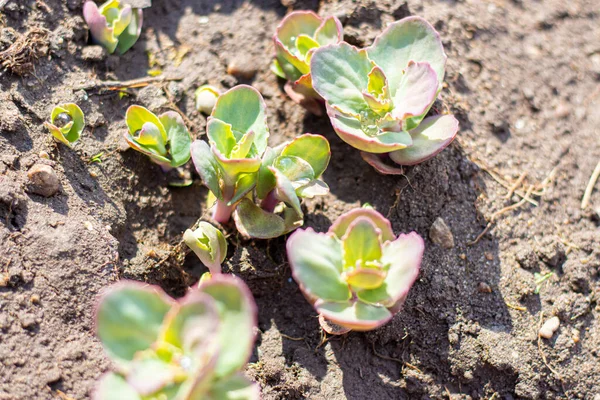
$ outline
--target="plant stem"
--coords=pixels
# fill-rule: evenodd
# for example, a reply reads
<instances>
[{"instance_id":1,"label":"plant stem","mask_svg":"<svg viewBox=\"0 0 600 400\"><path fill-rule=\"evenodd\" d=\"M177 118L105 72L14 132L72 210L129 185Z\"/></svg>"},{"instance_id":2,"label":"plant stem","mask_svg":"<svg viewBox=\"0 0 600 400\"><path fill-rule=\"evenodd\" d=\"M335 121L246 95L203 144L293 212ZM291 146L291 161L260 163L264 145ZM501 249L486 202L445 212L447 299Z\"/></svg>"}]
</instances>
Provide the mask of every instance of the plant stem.
<instances>
[{"instance_id":1,"label":"plant stem","mask_svg":"<svg viewBox=\"0 0 600 400\"><path fill-rule=\"evenodd\" d=\"M217 200L214 208L213 215L213 219L218 222L222 224L226 223L230 220L232 212L233 212L234 206L227 206L228 200Z\"/></svg>"},{"instance_id":2,"label":"plant stem","mask_svg":"<svg viewBox=\"0 0 600 400\"><path fill-rule=\"evenodd\" d=\"M266 211L272 214L274 210L279 201L275 196L275 191L273 190L268 193L268 194L261 202L261 208Z\"/></svg>"}]
</instances>

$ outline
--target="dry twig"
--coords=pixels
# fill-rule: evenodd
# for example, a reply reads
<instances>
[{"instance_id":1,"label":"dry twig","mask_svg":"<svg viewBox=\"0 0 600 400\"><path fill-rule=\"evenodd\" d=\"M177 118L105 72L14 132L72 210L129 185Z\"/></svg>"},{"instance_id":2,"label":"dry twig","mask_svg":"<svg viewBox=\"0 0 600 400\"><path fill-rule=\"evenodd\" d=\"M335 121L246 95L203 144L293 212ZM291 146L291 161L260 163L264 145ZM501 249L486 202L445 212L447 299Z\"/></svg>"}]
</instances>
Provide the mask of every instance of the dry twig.
<instances>
[{"instance_id":1,"label":"dry twig","mask_svg":"<svg viewBox=\"0 0 600 400\"><path fill-rule=\"evenodd\" d=\"M183 79L182 77L157 76L159 77L147 77L124 81L94 81L73 88L73 91L83 90L88 91L97 91L100 93L104 91L120 91L129 88L141 88L153 83L162 83L172 81L179 81Z\"/></svg>"},{"instance_id":2,"label":"dry twig","mask_svg":"<svg viewBox=\"0 0 600 400\"><path fill-rule=\"evenodd\" d=\"M600 161L599 161L594 170L591 176L582 199L581 205L581 209L586 209L589 204L590 198L594 187L597 181L600 176Z\"/></svg>"}]
</instances>

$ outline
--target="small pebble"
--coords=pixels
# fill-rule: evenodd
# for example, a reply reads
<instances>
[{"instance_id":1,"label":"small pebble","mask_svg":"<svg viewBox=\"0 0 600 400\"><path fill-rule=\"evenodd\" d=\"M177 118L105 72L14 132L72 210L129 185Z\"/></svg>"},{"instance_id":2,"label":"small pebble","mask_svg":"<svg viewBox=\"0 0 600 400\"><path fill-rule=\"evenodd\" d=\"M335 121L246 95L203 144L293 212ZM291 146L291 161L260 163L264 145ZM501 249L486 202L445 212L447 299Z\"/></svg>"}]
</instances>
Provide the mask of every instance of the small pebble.
<instances>
[{"instance_id":1,"label":"small pebble","mask_svg":"<svg viewBox=\"0 0 600 400\"><path fill-rule=\"evenodd\" d=\"M481 293L490 293L492 292L492 288L486 283L484 282L480 282L478 285L478 291Z\"/></svg>"},{"instance_id":2,"label":"small pebble","mask_svg":"<svg viewBox=\"0 0 600 400\"><path fill-rule=\"evenodd\" d=\"M97 45L88 46L84 47L81 53L81 57L83 60L96 62L101 61L106 57L107 53L105 49L101 46Z\"/></svg>"},{"instance_id":3,"label":"small pebble","mask_svg":"<svg viewBox=\"0 0 600 400\"><path fill-rule=\"evenodd\" d=\"M227 68L227 74L240 78L247 79L251 79L257 74L257 70L253 63L243 63L235 60L230 62Z\"/></svg>"},{"instance_id":4,"label":"small pebble","mask_svg":"<svg viewBox=\"0 0 600 400\"><path fill-rule=\"evenodd\" d=\"M432 242L444 248L449 249L454 247L454 240L452 232L445 222L440 216L434 222L431 227L429 232L429 236Z\"/></svg>"},{"instance_id":5,"label":"small pebble","mask_svg":"<svg viewBox=\"0 0 600 400\"><path fill-rule=\"evenodd\" d=\"M33 304L38 304L40 303L40 299L39 295L35 294L33 294L30 298L30 302Z\"/></svg>"},{"instance_id":6,"label":"small pebble","mask_svg":"<svg viewBox=\"0 0 600 400\"><path fill-rule=\"evenodd\" d=\"M559 327L560 323L560 322L559 318L555 316L547 320L542 326L539 331L539 336L543 338L550 339L554 334Z\"/></svg>"},{"instance_id":7,"label":"small pebble","mask_svg":"<svg viewBox=\"0 0 600 400\"><path fill-rule=\"evenodd\" d=\"M95 178L99 175L94 171L89 171L89 173L92 178Z\"/></svg>"},{"instance_id":8,"label":"small pebble","mask_svg":"<svg viewBox=\"0 0 600 400\"><path fill-rule=\"evenodd\" d=\"M555 117L560 119L568 117L571 111L570 106L567 104L562 102L560 103L559 103L555 110Z\"/></svg>"},{"instance_id":9,"label":"small pebble","mask_svg":"<svg viewBox=\"0 0 600 400\"><path fill-rule=\"evenodd\" d=\"M40 151L39 156L40 158L45 159L50 159L50 158L49 154L45 151Z\"/></svg>"},{"instance_id":10,"label":"small pebble","mask_svg":"<svg viewBox=\"0 0 600 400\"><path fill-rule=\"evenodd\" d=\"M45 197L49 197L57 193L60 188L60 182L53 168L47 165L41 164L34 164L28 172L29 185L28 190L32 193L41 195Z\"/></svg>"},{"instance_id":11,"label":"small pebble","mask_svg":"<svg viewBox=\"0 0 600 400\"><path fill-rule=\"evenodd\" d=\"M574 328L572 331L572 338L574 342L574 343L578 343L580 340L580 332L579 330Z\"/></svg>"}]
</instances>

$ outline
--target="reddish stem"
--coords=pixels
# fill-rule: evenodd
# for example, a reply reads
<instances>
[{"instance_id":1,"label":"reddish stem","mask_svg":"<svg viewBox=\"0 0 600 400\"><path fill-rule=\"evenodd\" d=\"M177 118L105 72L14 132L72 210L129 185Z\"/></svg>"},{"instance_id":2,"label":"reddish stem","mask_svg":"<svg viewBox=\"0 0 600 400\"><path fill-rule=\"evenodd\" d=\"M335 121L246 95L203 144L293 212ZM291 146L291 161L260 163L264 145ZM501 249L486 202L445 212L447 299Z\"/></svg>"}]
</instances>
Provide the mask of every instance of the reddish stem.
<instances>
[{"instance_id":1,"label":"reddish stem","mask_svg":"<svg viewBox=\"0 0 600 400\"><path fill-rule=\"evenodd\" d=\"M266 211L272 214L279 201L275 196L275 191L273 190L268 193L268 194L261 202L261 208Z\"/></svg>"}]
</instances>

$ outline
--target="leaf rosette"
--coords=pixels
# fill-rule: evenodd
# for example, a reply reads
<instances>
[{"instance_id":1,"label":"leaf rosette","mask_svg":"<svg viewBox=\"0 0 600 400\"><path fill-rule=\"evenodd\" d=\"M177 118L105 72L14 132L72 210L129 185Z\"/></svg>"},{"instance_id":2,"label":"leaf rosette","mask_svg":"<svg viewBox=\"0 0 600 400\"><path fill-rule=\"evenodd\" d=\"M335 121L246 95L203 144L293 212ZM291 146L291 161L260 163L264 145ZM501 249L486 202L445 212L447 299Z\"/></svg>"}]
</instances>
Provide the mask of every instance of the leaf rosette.
<instances>
[{"instance_id":1,"label":"leaf rosette","mask_svg":"<svg viewBox=\"0 0 600 400\"><path fill-rule=\"evenodd\" d=\"M98 7L94 1L87 1L84 5L83 12L85 21L87 22L92 37L94 41L106 48L108 52L112 54L116 51L120 54L123 54L133 46L140 36L143 19L143 13L141 9L136 9L118 0L109 0Z\"/></svg>"},{"instance_id":2,"label":"leaf rosette","mask_svg":"<svg viewBox=\"0 0 600 400\"><path fill-rule=\"evenodd\" d=\"M339 217L326 233L318 233L309 228L305 230L297 230L287 241L286 248L293 276L306 297L324 320L349 330L365 331L374 329L388 322L400 309L406 298L408 292L418 275L424 248L424 241L416 232L395 236L388 220L374 210L360 207ZM330 331L326 324L321 323L325 330Z\"/></svg>"},{"instance_id":3,"label":"leaf rosette","mask_svg":"<svg viewBox=\"0 0 600 400\"><path fill-rule=\"evenodd\" d=\"M44 124L56 140L70 147L72 147L80 137L85 125L85 120L84 115L80 107L73 103L68 103L54 107L51 113L51 118L50 122L44 122Z\"/></svg>"}]
</instances>

